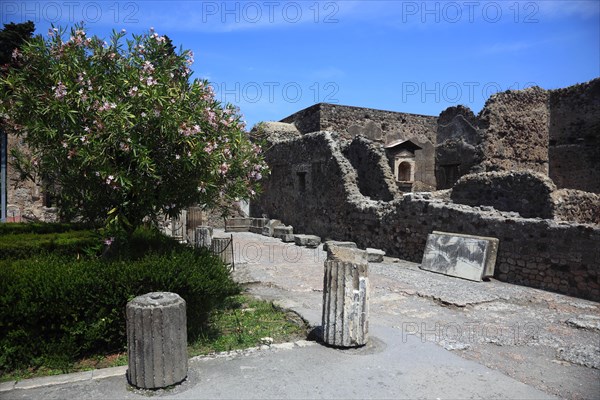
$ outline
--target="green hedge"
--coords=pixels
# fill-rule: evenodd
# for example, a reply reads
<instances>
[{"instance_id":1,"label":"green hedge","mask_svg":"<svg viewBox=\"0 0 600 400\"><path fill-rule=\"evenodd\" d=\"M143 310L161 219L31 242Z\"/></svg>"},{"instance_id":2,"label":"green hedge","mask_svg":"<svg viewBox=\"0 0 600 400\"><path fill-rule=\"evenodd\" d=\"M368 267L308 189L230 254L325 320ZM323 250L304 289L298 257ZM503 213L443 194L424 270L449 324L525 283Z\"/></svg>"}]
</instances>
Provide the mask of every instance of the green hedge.
<instances>
[{"instance_id":1,"label":"green hedge","mask_svg":"<svg viewBox=\"0 0 600 400\"><path fill-rule=\"evenodd\" d=\"M0 223L0 235L10 234L14 234L35 233L39 234L62 233L70 231L87 229L84 225L68 223Z\"/></svg>"},{"instance_id":2,"label":"green hedge","mask_svg":"<svg viewBox=\"0 0 600 400\"><path fill-rule=\"evenodd\" d=\"M0 259L19 258L27 258L37 254L52 252L56 254L71 255L84 254L87 250L101 245L101 239L97 233L87 230L79 230L77 231L69 231L62 233L48 233L44 234L36 233L16 233L0 235Z\"/></svg>"},{"instance_id":3,"label":"green hedge","mask_svg":"<svg viewBox=\"0 0 600 400\"><path fill-rule=\"evenodd\" d=\"M29 259L0 261L0 369L5 371L41 365L53 365L57 368L65 368L77 358L93 353L124 350L126 342L125 306L127 302L135 296L154 291L168 291L177 293L187 301L188 331L191 339L197 335L212 309L223 301L225 297L239 292L239 288L232 280L223 264L208 253L187 247L178 247L168 253L150 253L137 260L128 260L76 259L59 255L37 256Z\"/></svg>"}]
</instances>

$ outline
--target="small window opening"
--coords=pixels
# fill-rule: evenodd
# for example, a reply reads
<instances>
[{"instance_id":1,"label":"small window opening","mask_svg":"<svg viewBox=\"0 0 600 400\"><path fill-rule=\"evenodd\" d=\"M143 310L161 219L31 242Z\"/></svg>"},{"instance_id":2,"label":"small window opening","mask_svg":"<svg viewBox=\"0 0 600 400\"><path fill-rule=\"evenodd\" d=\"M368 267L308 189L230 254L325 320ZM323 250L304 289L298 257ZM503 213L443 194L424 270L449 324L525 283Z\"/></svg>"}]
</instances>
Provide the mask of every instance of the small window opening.
<instances>
[{"instance_id":1,"label":"small window opening","mask_svg":"<svg viewBox=\"0 0 600 400\"><path fill-rule=\"evenodd\" d=\"M398 167L398 181L404 182L408 182L411 181L411 164L407 162L402 162Z\"/></svg>"},{"instance_id":2,"label":"small window opening","mask_svg":"<svg viewBox=\"0 0 600 400\"><path fill-rule=\"evenodd\" d=\"M298 184L299 192L303 193L304 192L306 191L306 172L297 172L298 180Z\"/></svg>"}]
</instances>

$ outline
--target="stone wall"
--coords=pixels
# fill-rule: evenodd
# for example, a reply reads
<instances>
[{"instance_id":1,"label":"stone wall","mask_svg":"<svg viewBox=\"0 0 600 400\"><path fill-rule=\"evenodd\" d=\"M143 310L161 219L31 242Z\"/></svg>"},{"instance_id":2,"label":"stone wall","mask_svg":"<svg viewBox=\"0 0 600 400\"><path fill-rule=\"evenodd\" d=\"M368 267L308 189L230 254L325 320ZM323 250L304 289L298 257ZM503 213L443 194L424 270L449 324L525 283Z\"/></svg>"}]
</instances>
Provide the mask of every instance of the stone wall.
<instances>
[{"instance_id":1,"label":"stone wall","mask_svg":"<svg viewBox=\"0 0 600 400\"><path fill-rule=\"evenodd\" d=\"M414 178L421 186L435 188L435 150L434 146L436 141L437 117L373 109L323 103L319 103L282 119L280 122L293 123L300 132L304 134L319 131L334 131L339 133L341 139L350 140L358 136L362 136L374 141L385 144L398 140L411 139L423 149L415 152L416 173Z\"/></svg>"},{"instance_id":2,"label":"stone wall","mask_svg":"<svg viewBox=\"0 0 600 400\"><path fill-rule=\"evenodd\" d=\"M552 198L554 205L554 218L558 220L567 221L572 221L589 224L596 224L600 225L600 194L570 189L561 189L552 193Z\"/></svg>"},{"instance_id":3,"label":"stone wall","mask_svg":"<svg viewBox=\"0 0 600 400\"><path fill-rule=\"evenodd\" d=\"M600 79L596 79L587 83L550 91L550 100L549 175L559 188L569 188L582 190L590 192L600 193Z\"/></svg>"},{"instance_id":4,"label":"stone wall","mask_svg":"<svg viewBox=\"0 0 600 400\"><path fill-rule=\"evenodd\" d=\"M437 189L450 189L462 175L480 171L480 165L483 159L482 142L482 133L478 128L479 120L467 106L450 107L442 112L439 117L436 137L435 170Z\"/></svg>"},{"instance_id":5,"label":"stone wall","mask_svg":"<svg viewBox=\"0 0 600 400\"><path fill-rule=\"evenodd\" d=\"M374 200L380 200L389 201L395 198L398 193L394 177L391 170L384 150L381 145L358 136L348 145L343 148L343 153L357 172L357 183L361 194Z\"/></svg>"},{"instance_id":6,"label":"stone wall","mask_svg":"<svg viewBox=\"0 0 600 400\"><path fill-rule=\"evenodd\" d=\"M523 218L554 218L554 203L551 196L556 187L550 179L542 174L525 171L510 172L506 171L464 175L452 188L451 200L456 203L474 206L490 206L501 211L511 211L519 213Z\"/></svg>"},{"instance_id":7,"label":"stone wall","mask_svg":"<svg viewBox=\"0 0 600 400\"><path fill-rule=\"evenodd\" d=\"M598 301L600 297L599 267L600 263L600 227L573 223L560 223L552 220L520 218L516 213L499 211L489 207L475 207L450 203L427 194L406 194L400 199L389 201L376 201L361 195L358 183L358 174L348 159L343 155L338 142L331 133L321 132L277 144L266 153L267 161L272 169L272 174L268 180L263 195L252 204L251 215L259 218L263 214L294 226L294 231L321 236L325 239L348 240L354 241L362 248L371 247L383 249L390 255L417 262L421 261L427 237L434 230L497 237L500 241L495 277L501 280L555 291ZM297 171L305 172L305 186L298 185Z\"/></svg>"},{"instance_id":8,"label":"stone wall","mask_svg":"<svg viewBox=\"0 0 600 400\"><path fill-rule=\"evenodd\" d=\"M568 188L600 193L600 78L589 82L557 90L546 90L536 87L518 91L508 91L492 95L477 117L469 109L462 106L448 108L439 115L436 143L436 176L438 189L451 188L461 175L485 171L535 171L549 176L559 188Z\"/></svg>"},{"instance_id":9,"label":"stone wall","mask_svg":"<svg viewBox=\"0 0 600 400\"><path fill-rule=\"evenodd\" d=\"M480 129L484 130L482 168L486 171L509 170L528 170L548 175L549 112L548 108L549 92L536 86L525 90L515 91L510 90L492 95L487 101L484 107L478 116Z\"/></svg>"},{"instance_id":10,"label":"stone wall","mask_svg":"<svg viewBox=\"0 0 600 400\"><path fill-rule=\"evenodd\" d=\"M10 153L11 149L22 146L20 139L10 133L7 137L7 145L9 152L8 156L7 175L7 222L27 222L34 221L53 222L57 220L57 210L53 207L47 207L52 205L45 196L45 193L41 184L32 181L28 179L22 180L20 174L13 166L14 160Z\"/></svg>"}]
</instances>

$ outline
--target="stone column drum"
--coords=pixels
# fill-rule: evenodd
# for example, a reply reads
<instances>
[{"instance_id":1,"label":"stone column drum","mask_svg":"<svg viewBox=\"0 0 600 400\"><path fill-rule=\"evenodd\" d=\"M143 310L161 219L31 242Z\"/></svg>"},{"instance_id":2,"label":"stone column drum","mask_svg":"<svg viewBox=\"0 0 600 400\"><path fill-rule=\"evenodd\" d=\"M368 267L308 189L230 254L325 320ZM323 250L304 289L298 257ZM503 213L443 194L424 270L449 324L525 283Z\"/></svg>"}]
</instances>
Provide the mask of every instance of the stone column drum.
<instances>
[{"instance_id":1,"label":"stone column drum","mask_svg":"<svg viewBox=\"0 0 600 400\"><path fill-rule=\"evenodd\" d=\"M356 347L364 345L368 342L369 291L367 255L365 251L331 245L327 249L328 254L325 264L323 294L323 311L322 318L323 340L326 344L337 347Z\"/></svg>"},{"instance_id":2,"label":"stone column drum","mask_svg":"<svg viewBox=\"0 0 600 400\"><path fill-rule=\"evenodd\" d=\"M188 369L186 308L186 301L175 293L161 292L152 292L135 298L126 305L127 324L128 362L127 379L131 385L145 389L158 389L182 382L186 378Z\"/></svg>"},{"instance_id":3,"label":"stone column drum","mask_svg":"<svg viewBox=\"0 0 600 400\"><path fill-rule=\"evenodd\" d=\"M209 226L198 226L195 230L195 247L200 248L206 248L210 249L212 242L213 228Z\"/></svg>"},{"instance_id":4,"label":"stone column drum","mask_svg":"<svg viewBox=\"0 0 600 400\"><path fill-rule=\"evenodd\" d=\"M233 239L230 237L214 237L212 240L211 249L212 253L219 257L225 265L229 265L233 264Z\"/></svg>"}]
</instances>

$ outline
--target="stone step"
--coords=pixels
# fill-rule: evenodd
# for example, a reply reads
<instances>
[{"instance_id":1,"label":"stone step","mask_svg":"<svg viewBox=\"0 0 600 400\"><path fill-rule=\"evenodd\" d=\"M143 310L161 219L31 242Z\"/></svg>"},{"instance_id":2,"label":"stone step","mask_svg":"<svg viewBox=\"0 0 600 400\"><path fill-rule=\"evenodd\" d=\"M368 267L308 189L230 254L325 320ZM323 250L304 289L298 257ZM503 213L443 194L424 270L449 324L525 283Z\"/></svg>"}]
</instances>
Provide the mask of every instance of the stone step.
<instances>
[{"instance_id":1,"label":"stone step","mask_svg":"<svg viewBox=\"0 0 600 400\"><path fill-rule=\"evenodd\" d=\"M298 235L294 235L294 241L296 245L300 246L304 246L310 248L315 248L319 246L321 242L321 238L318 236L313 235L309 235L297 234Z\"/></svg>"},{"instance_id":2,"label":"stone step","mask_svg":"<svg viewBox=\"0 0 600 400\"><path fill-rule=\"evenodd\" d=\"M383 257L386 255L385 251L378 249L370 248L366 248L368 262L372 262L377 263L383 262Z\"/></svg>"}]
</instances>

